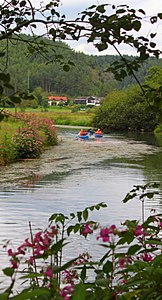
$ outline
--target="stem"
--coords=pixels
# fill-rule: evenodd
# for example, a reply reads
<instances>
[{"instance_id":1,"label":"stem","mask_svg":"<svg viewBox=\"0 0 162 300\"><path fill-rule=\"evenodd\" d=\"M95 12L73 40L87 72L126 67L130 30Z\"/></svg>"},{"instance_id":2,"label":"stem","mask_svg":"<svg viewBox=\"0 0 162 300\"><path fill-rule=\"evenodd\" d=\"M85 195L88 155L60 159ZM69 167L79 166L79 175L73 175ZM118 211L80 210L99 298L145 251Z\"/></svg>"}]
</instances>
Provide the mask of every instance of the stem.
<instances>
[{"instance_id":1,"label":"stem","mask_svg":"<svg viewBox=\"0 0 162 300\"><path fill-rule=\"evenodd\" d=\"M31 223L29 220L29 229L31 238L32 246L33 244L32 250L33 260L33 264L35 273L37 273L37 267L35 258L34 253L34 242L32 230ZM38 286L39 286L39 282L37 277L36 276L36 281Z\"/></svg>"},{"instance_id":2,"label":"stem","mask_svg":"<svg viewBox=\"0 0 162 300\"><path fill-rule=\"evenodd\" d=\"M144 198L142 201L142 221L144 224L144 207L145 209L144 204Z\"/></svg>"},{"instance_id":3,"label":"stem","mask_svg":"<svg viewBox=\"0 0 162 300\"><path fill-rule=\"evenodd\" d=\"M61 247L60 253L59 266L60 268L62 264L63 251ZM62 239L63 241L65 230L65 223L62 228L61 240ZM61 280L61 272L59 272L59 279L58 277L59 284L60 286Z\"/></svg>"},{"instance_id":4,"label":"stem","mask_svg":"<svg viewBox=\"0 0 162 300\"><path fill-rule=\"evenodd\" d=\"M123 56L118 49L114 44L111 44L117 52L122 60L130 71L132 75L136 81L140 88L147 102L151 109L152 107L149 102L146 96L145 90L144 89L137 77L132 69L125 58Z\"/></svg>"}]
</instances>

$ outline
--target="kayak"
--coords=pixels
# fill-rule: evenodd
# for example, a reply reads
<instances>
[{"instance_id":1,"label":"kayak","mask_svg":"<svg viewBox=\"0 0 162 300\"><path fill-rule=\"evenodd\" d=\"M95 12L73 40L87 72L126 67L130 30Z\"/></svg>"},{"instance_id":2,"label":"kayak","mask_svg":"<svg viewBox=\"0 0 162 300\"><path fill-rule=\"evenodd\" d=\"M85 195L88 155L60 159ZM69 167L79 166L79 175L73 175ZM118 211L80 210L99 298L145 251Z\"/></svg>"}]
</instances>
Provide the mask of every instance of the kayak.
<instances>
[{"instance_id":1,"label":"kayak","mask_svg":"<svg viewBox=\"0 0 162 300\"><path fill-rule=\"evenodd\" d=\"M78 137L84 140L88 139L89 138L89 134L83 135L78 134Z\"/></svg>"},{"instance_id":2,"label":"kayak","mask_svg":"<svg viewBox=\"0 0 162 300\"><path fill-rule=\"evenodd\" d=\"M95 136L96 138L100 138L104 136L101 134L97 134L96 132Z\"/></svg>"}]
</instances>

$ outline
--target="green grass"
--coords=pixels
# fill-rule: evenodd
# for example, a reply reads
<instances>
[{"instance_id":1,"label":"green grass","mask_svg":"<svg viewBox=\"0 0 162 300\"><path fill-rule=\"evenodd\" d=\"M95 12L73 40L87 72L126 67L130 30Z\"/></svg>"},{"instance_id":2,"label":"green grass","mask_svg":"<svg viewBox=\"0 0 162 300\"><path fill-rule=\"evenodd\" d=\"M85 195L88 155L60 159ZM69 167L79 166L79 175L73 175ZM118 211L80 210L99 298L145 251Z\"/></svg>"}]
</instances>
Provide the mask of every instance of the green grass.
<instances>
[{"instance_id":1,"label":"green grass","mask_svg":"<svg viewBox=\"0 0 162 300\"><path fill-rule=\"evenodd\" d=\"M39 116L40 117L45 117L50 119L53 120L56 125L62 125L81 126L86 126L91 127L92 125L92 120L95 114L95 110L93 109L88 109L84 111L82 111L72 112L72 107L65 108L60 107L62 108L55 106L57 107L50 107L49 106L48 111L41 111L41 108L35 109L31 109L27 108L25 111L25 113L33 113ZM14 108L13 108L6 109L10 112L8 113L14 113ZM22 110L18 109L17 109L18 112Z\"/></svg>"}]
</instances>

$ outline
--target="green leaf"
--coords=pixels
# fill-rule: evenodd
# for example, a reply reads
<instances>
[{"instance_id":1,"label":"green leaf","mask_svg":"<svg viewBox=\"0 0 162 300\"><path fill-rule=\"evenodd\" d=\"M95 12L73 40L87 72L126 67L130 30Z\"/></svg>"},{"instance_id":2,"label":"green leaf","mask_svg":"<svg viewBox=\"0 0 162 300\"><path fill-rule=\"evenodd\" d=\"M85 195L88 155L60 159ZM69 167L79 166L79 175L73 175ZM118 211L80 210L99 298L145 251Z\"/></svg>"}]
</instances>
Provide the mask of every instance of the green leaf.
<instances>
[{"instance_id":1,"label":"green leaf","mask_svg":"<svg viewBox=\"0 0 162 300\"><path fill-rule=\"evenodd\" d=\"M155 48L156 47L156 43L152 42L150 42L150 47Z\"/></svg>"},{"instance_id":2,"label":"green leaf","mask_svg":"<svg viewBox=\"0 0 162 300\"><path fill-rule=\"evenodd\" d=\"M72 297L72 300L85 300L86 298L86 289L84 284L82 283L78 284L80 285L75 285L74 289L74 293Z\"/></svg>"},{"instance_id":3,"label":"green leaf","mask_svg":"<svg viewBox=\"0 0 162 300\"><path fill-rule=\"evenodd\" d=\"M116 12L116 14L122 14L126 12L126 10L124 9L118 9Z\"/></svg>"},{"instance_id":4,"label":"green leaf","mask_svg":"<svg viewBox=\"0 0 162 300\"><path fill-rule=\"evenodd\" d=\"M6 268L2 270L5 275L11 277L12 277L12 276L14 273L14 269L12 268L6 267L8 268Z\"/></svg>"},{"instance_id":5,"label":"green leaf","mask_svg":"<svg viewBox=\"0 0 162 300\"><path fill-rule=\"evenodd\" d=\"M123 198L123 203L126 203L130 200L136 197L137 195L137 193L133 193L133 194L128 193L124 199Z\"/></svg>"},{"instance_id":6,"label":"green leaf","mask_svg":"<svg viewBox=\"0 0 162 300\"><path fill-rule=\"evenodd\" d=\"M24 0L20 2L20 7L24 7L26 4L26 0L25 2Z\"/></svg>"},{"instance_id":7,"label":"green leaf","mask_svg":"<svg viewBox=\"0 0 162 300\"><path fill-rule=\"evenodd\" d=\"M96 9L98 12L103 13L106 11L104 5L105 7L104 3L103 5L99 5Z\"/></svg>"},{"instance_id":8,"label":"green leaf","mask_svg":"<svg viewBox=\"0 0 162 300\"><path fill-rule=\"evenodd\" d=\"M72 231L73 231L74 227L75 226L69 226L67 229L67 235L69 236Z\"/></svg>"},{"instance_id":9,"label":"green leaf","mask_svg":"<svg viewBox=\"0 0 162 300\"><path fill-rule=\"evenodd\" d=\"M0 294L0 300L8 300L9 298L9 297L8 293L4 292L3 294Z\"/></svg>"},{"instance_id":10,"label":"green leaf","mask_svg":"<svg viewBox=\"0 0 162 300\"><path fill-rule=\"evenodd\" d=\"M59 268L56 267L53 271L54 274L56 274L62 271L67 269L73 265L73 263L77 261L80 257L79 256L69 261L63 265Z\"/></svg>"},{"instance_id":11,"label":"green leaf","mask_svg":"<svg viewBox=\"0 0 162 300\"><path fill-rule=\"evenodd\" d=\"M142 9L137 10L144 15L146 14L144 10Z\"/></svg>"},{"instance_id":12,"label":"green leaf","mask_svg":"<svg viewBox=\"0 0 162 300\"><path fill-rule=\"evenodd\" d=\"M86 265L84 265L82 269L81 274L80 276L82 281L84 282L86 278Z\"/></svg>"},{"instance_id":13,"label":"green leaf","mask_svg":"<svg viewBox=\"0 0 162 300\"><path fill-rule=\"evenodd\" d=\"M82 212L77 212L78 221L80 222L82 219Z\"/></svg>"},{"instance_id":14,"label":"green leaf","mask_svg":"<svg viewBox=\"0 0 162 300\"><path fill-rule=\"evenodd\" d=\"M134 30L139 31L141 27L141 22L137 20L133 22L133 26Z\"/></svg>"},{"instance_id":15,"label":"green leaf","mask_svg":"<svg viewBox=\"0 0 162 300\"><path fill-rule=\"evenodd\" d=\"M129 244L133 241L134 237L134 234L130 232L126 232L124 236L125 237L123 237L118 241L117 245L124 244L126 243Z\"/></svg>"},{"instance_id":16,"label":"green leaf","mask_svg":"<svg viewBox=\"0 0 162 300\"><path fill-rule=\"evenodd\" d=\"M44 274L42 273L29 273L29 274L21 276L20 275L20 279L34 279L40 277L44 277Z\"/></svg>"},{"instance_id":17,"label":"green leaf","mask_svg":"<svg viewBox=\"0 0 162 300\"><path fill-rule=\"evenodd\" d=\"M70 66L66 64L63 66L63 70L66 72L68 72L70 70Z\"/></svg>"},{"instance_id":18,"label":"green leaf","mask_svg":"<svg viewBox=\"0 0 162 300\"><path fill-rule=\"evenodd\" d=\"M50 250L49 249L50 255L58 252L67 244L70 242L68 242L63 244L63 243L65 240L66 239L61 239L63 240L60 240L56 243L53 245L52 246Z\"/></svg>"},{"instance_id":19,"label":"green leaf","mask_svg":"<svg viewBox=\"0 0 162 300\"><path fill-rule=\"evenodd\" d=\"M103 272L107 274L110 274L108 273L112 272L113 268L113 263L112 262L108 260L103 266Z\"/></svg>"},{"instance_id":20,"label":"green leaf","mask_svg":"<svg viewBox=\"0 0 162 300\"><path fill-rule=\"evenodd\" d=\"M86 208L83 212L83 217L86 222L88 218L88 210Z\"/></svg>"},{"instance_id":21,"label":"green leaf","mask_svg":"<svg viewBox=\"0 0 162 300\"><path fill-rule=\"evenodd\" d=\"M144 242L147 244L158 245L162 245L162 241L157 239L150 239Z\"/></svg>"},{"instance_id":22,"label":"green leaf","mask_svg":"<svg viewBox=\"0 0 162 300\"><path fill-rule=\"evenodd\" d=\"M108 47L106 43L100 43L102 44L97 44L95 45L98 50L98 51L102 51L107 49Z\"/></svg>"},{"instance_id":23,"label":"green leaf","mask_svg":"<svg viewBox=\"0 0 162 300\"><path fill-rule=\"evenodd\" d=\"M132 246L128 249L128 255L133 255L141 249L141 246L137 244Z\"/></svg>"},{"instance_id":24,"label":"green leaf","mask_svg":"<svg viewBox=\"0 0 162 300\"><path fill-rule=\"evenodd\" d=\"M158 33L153 33L155 34L151 33L150 36L152 38L154 38L157 34Z\"/></svg>"}]
</instances>

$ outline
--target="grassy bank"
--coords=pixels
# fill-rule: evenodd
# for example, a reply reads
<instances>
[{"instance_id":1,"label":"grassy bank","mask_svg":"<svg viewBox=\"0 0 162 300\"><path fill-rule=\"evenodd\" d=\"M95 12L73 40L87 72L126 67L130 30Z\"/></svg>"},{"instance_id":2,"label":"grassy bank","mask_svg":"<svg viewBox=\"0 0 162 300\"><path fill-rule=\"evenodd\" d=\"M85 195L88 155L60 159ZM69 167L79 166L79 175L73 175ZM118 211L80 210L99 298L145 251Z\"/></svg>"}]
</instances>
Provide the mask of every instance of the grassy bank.
<instances>
[{"instance_id":1,"label":"grassy bank","mask_svg":"<svg viewBox=\"0 0 162 300\"><path fill-rule=\"evenodd\" d=\"M71 109L65 108L56 108L52 108L47 111L41 111L41 109L33 110L28 108L23 114L18 109L16 116L12 117L11 115L15 113L15 109L7 109L6 112L9 115L3 119L0 123L0 165L5 165L22 158L37 158L41 154L41 150L42 146L44 149L49 146L56 144L57 135L56 131L53 133L54 127L50 124L69 126L91 127L92 119L94 115L94 112L88 111L82 111L72 112ZM32 114L32 117L29 122L25 117Z\"/></svg>"},{"instance_id":2,"label":"grassy bank","mask_svg":"<svg viewBox=\"0 0 162 300\"><path fill-rule=\"evenodd\" d=\"M41 108L33 109L29 109L29 108L25 110L25 113L32 113L36 114L39 118L45 117L53 121L54 121L55 124L60 125L66 125L87 127L91 127L92 125L92 120L95 114L95 110L94 108L90 109L75 111L74 108L70 107L65 108L56 106L57 107L49 107L46 112L45 110L43 112ZM7 109L9 113L14 113L15 111L14 109L10 108L11 109ZM19 109L17 109L17 113L18 112L22 111Z\"/></svg>"}]
</instances>

